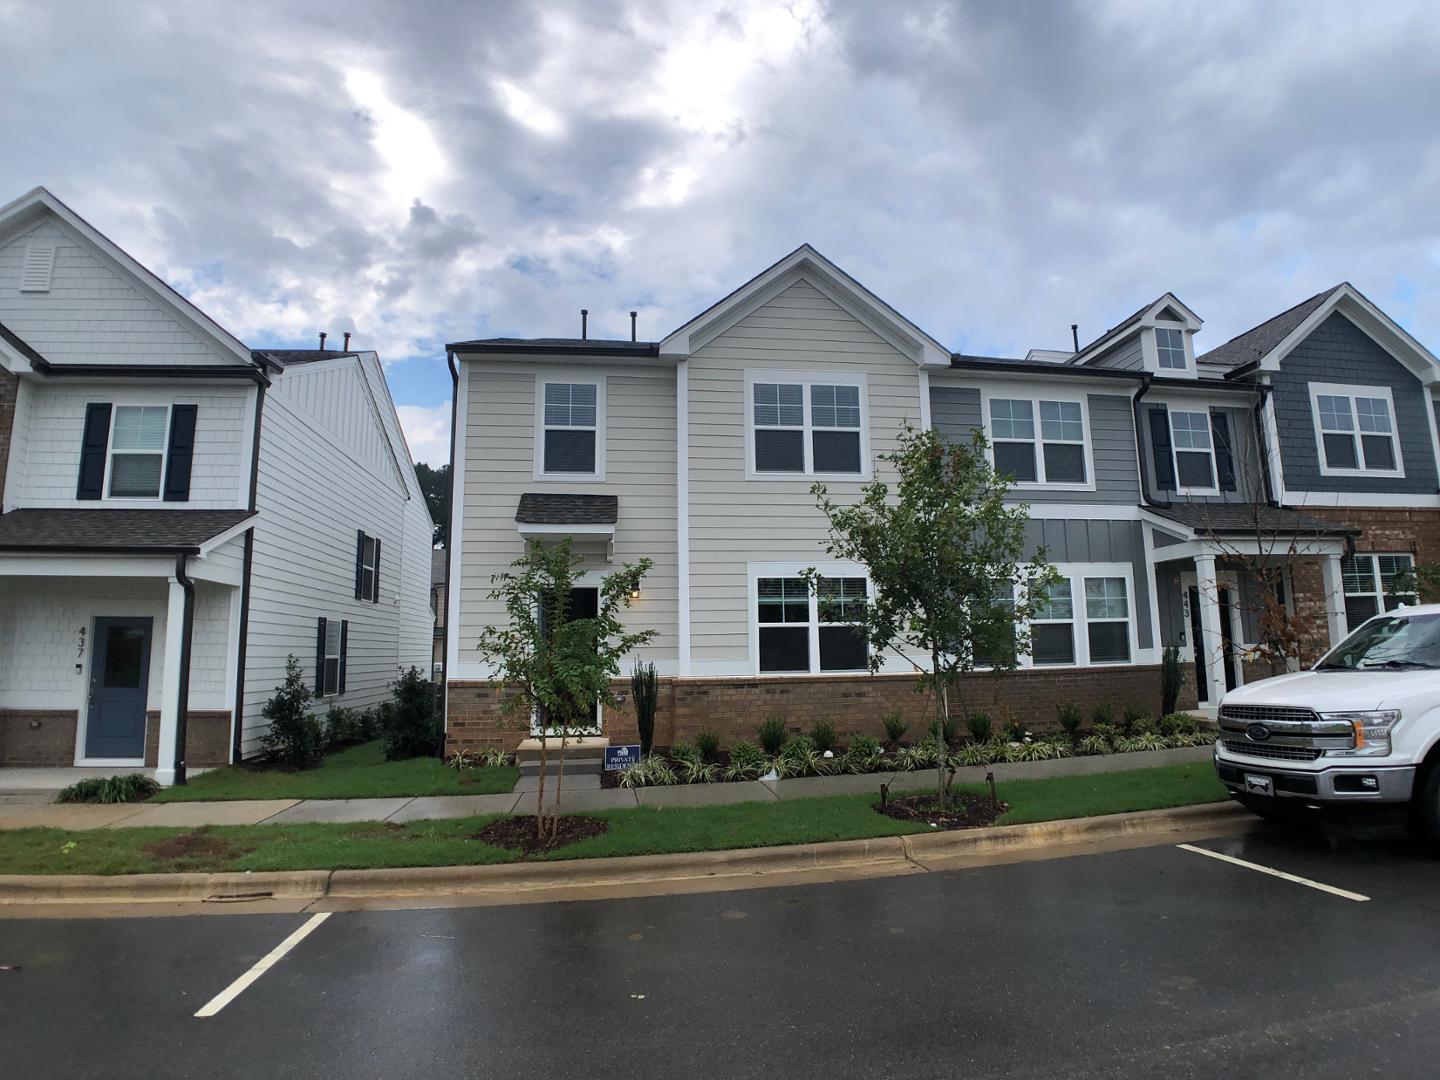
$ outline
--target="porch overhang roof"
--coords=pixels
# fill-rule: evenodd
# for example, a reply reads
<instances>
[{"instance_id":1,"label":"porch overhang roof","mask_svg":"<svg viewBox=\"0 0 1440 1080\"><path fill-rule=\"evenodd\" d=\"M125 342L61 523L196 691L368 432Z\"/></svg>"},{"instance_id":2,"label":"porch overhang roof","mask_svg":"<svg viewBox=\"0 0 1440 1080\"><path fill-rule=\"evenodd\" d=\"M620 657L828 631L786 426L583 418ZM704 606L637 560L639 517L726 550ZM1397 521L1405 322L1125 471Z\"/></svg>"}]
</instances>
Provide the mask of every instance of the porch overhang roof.
<instances>
[{"instance_id":1,"label":"porch overhang roof","mask_svg":"<svg viewBox=\"0 0 1440 1080\"><path fill-rule=\"evenodd\" d=\"M1285 536L1300 538L1333 538L1340 539L1359 534L1360 530L1351 526L1318 518L1293 509L1253 503L1225 504L1209 504L1191 503L1146 507L1149 512L1163 519L1180 524L1196 535L1274 538Z\"/></svg>"},{"instance_id":2,"label":"porch overhang roof","mask_svg":"<svg viewBox=\"0 0 1440 1080\"><path fill-rule=\"evenodd\" d=\"M244 531L256 513L249 510L23 508L0 515L0 552L77 553L104 553L112 555L204 554Z\"/></svg>"}]
</instances>

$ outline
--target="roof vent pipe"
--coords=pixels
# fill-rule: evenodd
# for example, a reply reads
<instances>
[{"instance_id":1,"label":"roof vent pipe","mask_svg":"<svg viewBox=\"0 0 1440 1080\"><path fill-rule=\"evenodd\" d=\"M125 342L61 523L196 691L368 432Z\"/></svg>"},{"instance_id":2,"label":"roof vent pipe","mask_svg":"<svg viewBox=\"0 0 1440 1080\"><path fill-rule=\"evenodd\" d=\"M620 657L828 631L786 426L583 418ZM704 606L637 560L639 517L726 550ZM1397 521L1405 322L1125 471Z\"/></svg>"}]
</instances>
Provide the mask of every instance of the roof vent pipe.
<instances>
[{"instance_id":1,"label":"roof vent pipe","mask_svg":"<svg viewBox=\"0 0 1440 1080\"><path fill-rule=\"evenodd\" d=\"M582 308L580 312L582 321L582 340L588 339L588 309L584 309Z\"/></svg>"},{"instance_id":2,"label":"roof vent pipe","mask_svg":"<svg viewBox=\"0 0 1440 1080\"><path fill-rule=\"evenodd\" d=\"M637 318L638 312L632 309L629 313L631 324L631 341L634 342L637 340Z\"/></svg>"},{"instance_id":3,"label":"roof vent pipe","mask_svg":"<svg viewBox=\"0 0 1440 1080\"><path fill-rule=\"evenodd\" d=\"M349 349L352 333L347 331L343 333L343 340L342 349L347 352Z\"/></svg>"},{"instance_id":4,"label":"roof vent pipe","mask_svg":"<svg viewBox=\"0 0 1440 1080\"><path fill-rule=\"evenodd\" d=\"M1073 348L1073 352L1079 353L1078 332L1078 324L1071 324Z\"/></svg>"},{"instance_id":5,"label":"roof vent pipe","mask_svg":"<svg viewBox=\"0 0 1440 1080\"><path fill-rule=\"evenodd\" d=\"M325 350L326 344L327 333L322 330L319 334L319 350Z\"/></svg>"}]
</instances>

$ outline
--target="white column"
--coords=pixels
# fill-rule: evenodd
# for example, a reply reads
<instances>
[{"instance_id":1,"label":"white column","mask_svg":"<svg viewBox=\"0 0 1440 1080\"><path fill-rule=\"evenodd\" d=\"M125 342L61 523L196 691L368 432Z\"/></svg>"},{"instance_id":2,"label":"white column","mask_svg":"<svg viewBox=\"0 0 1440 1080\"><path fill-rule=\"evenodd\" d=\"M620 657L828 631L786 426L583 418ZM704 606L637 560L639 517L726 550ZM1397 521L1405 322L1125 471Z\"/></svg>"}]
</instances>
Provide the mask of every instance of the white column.
<instances>
[{"instance_id":1,"label":"white column","mask_svg":"<svg viewBox=\"0 0 1440 1080\"><path fill-rule=\"evenodd\" d=\"M161 785L170 786L175 782L174 764L180 701L181 648L183 636L185 591L178 581L171 579L169 585L165 632L160 718L156 779Z\"/></svg>"},{"instance_id":2,"label":"white column","mask_svg":"<svg viewBox=\"0 0 1440 1080\"><path fill-rule=\"evenodd\" d=\"M1332 647L1339 644L1347 634L1343 580L1341 566L1341 555L1321 555L1320 559L1326 619L1330 645Z\"/></svg>"},{"instance_id":3,"label":"white column","mask_svg":"<svg viewBox=\"0 0 1440 1080\"><path fill-rule=\"evenodd\" d=\"M1195 562L1199 606L1200 640L1195 642L1196 656L1203 664L1209 693L1208 704L1216 707L1226 690L1223 657L1224 640L1221 631L1215 559L1214 555L1196 555Z\"/></svg>"}]
</instances>

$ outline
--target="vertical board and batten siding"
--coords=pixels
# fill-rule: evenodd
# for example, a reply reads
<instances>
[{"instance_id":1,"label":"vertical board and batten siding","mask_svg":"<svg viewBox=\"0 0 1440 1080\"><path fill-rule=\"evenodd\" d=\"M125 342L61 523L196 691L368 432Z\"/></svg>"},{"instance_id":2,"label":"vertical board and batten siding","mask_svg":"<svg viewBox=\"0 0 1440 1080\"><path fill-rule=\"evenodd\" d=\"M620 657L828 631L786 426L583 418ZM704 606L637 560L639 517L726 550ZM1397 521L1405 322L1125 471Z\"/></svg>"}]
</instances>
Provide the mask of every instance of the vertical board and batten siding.
<instances>
[{"instance_id":1,"label":"vertical board and batten siding","mask_svg":"<svg viewBox=\"0 0 1440 1080\"><path fill-rule=\"evenodd\" d=\"M1137 521L1032 519L1026 529L1027 551L1032 553L1043 547L1046 560L1051 563L1130 563L1136 594L1130 598L1130 616L1136 627L1139 649L1148 649L1154 647L1150 602L1151 583L1150 565L1146 558L1141 523ZM1076 591L1076 604L1083 604L1083 592Z\"/></svg>"},{"instance_id":2,"label":"vertical board and batten siding","mask_svg":"<svg viewBox=\"0 0 1440 1080\"><path fill-rule=\"evenodd\" d=\"M629 630L655 630L658 636L635 656L654 661L662 673L675 673L678 653L678 571L676 517L676 376L673 367L607 365L561 356L567 375L583 365L584 376L604 377L605 443L604 447L605 481L536 476L536 381L554 368L543 363L521 368L465 359L467 388L462 536L458 538L459 601L455 619L460 664L480 664L474 648L483 627L505 621L503 605L488 598L492 574L503 571L524 553L525 542L516 529L515 514L521 495L527 492L616 495L618 499L613 561L606 562L602 544L592 539L577 540L573 549L584 558L583 570L604 573L647 556L656 564L643 581L640 597L620 617Z\"/></svg>"},{"instance_id":3,"label":"vertical board and batten siding","mask_svg":"<svg viewBox=\"0 0 1440 1080\"><path fill-rule=\"evenodd\" d=\"M1155 471L1155 454L1151 432L1151 414L1165 410L1167 406L1142 403L1142 437L1143 455L1150 492L1157 501L1185 504L1226 504L1264 502L1266 498L1262 453L1252 411L1248 408L1214 407L1225 415L1231 437L1236 490L1207 495L1183 495L1159 489ZM1196 403L1192 411L1209 412L1213 409L1209 403ZM1178 404L1171 404L1170 408L1179 408Z\"/></svg>"},{"instance_id":4,"label":"vertical board and batten siding","mask_svg":"<svg viewBox=\"0 0 1440 1080\"><path fill-rule=\"evenodd\" d=\"M254 754L264 723L259 711L283 679L287 655L296 655L308 686L314 687L317 619L348 620L346 693L313 703L322 715L332 703L359 709L375 705L389 696L389 684L408 665L429 671L428 637L415 627L402 636L399 623L414 616L417 605L401 595L418 587L421 616L428 628L429 528L418 520L409 504L424 501L401 480L392 464L377 469L364 460L363 449L341 439L290 397L282 374L267 396L262 433L248 637L242 754ZM356 536L359 529L382 540L379 604L355 599ZM425 581L418 580L414 565L423 557Z\"/></svg>"},{"instance_id":5,"label":"vertical board and batten siding","mask_svg":"<svg viewBox=\"0 0 1440 1080\"><path fill-rule=\"evenodd\" d=\"M746 479L745 430L748 421L745 382L746 369L786 369L865 374L869 416L868 451L871 459L893 450L903 423L921 424L920 381L915 363L803 279L784 291L696 351L688 361L689 398L690 545L692 662L700 674L750 674L747 562L793 560L806 564L823 558L827 525L809 489L815 479L823 479L834 498L858 498L861 482L825 477L794 479Z\"/></svg>"},{"instance_id":6,"label":"vertical board and batten siding","mask_svg":"<svg viewBox=\"0 0 1440 1080\"><path fill-rule=\"evenodd\" d=\"M1142 335L1138 331L1131 337L1107 349L1085 365L1137 371L1144 370Z\"/></svg>"},{"instance_id":7,"label":"vertical board and batten siding","mask_svg":"<svg viewBox=\"0 0 1440 1080\"><path fill-rule=\"evenodd\" d=\"M167 503L159 499L122 501L127 506L183 507L189 509L224 509L244 506L248 500L248 474L244 473L252 432L247 416L256 388L248 382L184 386L158 381L117 381L105 383L44 382L27 388L24 423L28 433L23 451L12 459L16 470L7 478L7 504L17 507L103 507L107 502L75 500L87 403L108 402L120 405L160 405L193 404L197 406L195 440L188 501Z\"/></svg>"},{"instance_id":8,"label":"vertical board and batten siding","mask_svg":"<svg viewBox=\"0 0 1440 1080\"><path fill-rule=\"evenodd\" d=\"M1341 313L1331 314L1280 362L1280 370L1271 375L1285 485L1288 492L1419 494L1432 495L1437 491L1437 468L1431 435L1433 420L1428 392L1415 375ZM1405 475L1401 477L1326 476L1321 474L1310 393L1310 382L1389 387L1393 396L1399 447Z\"/></svg>"},{"instance_id":9,"label":"vertical board and batten siding","mask_svg":"<svg viewBox=\"0 0 1440 1080\"><path fill-rule=\"evenodd\" d=\"M216 350L188 325L57 218L48 217L35 226L0 244L0 321L53 364L234 364L241 361L233 354ZM55 254L49 291L19 292L26 247L33 245L54 246Z\"/></svg>"},{"instance_id":10,"label":"vertical board and batten siding","mask_svg":"<svg viewBox=\"0 0 1440 1080\"><path fill-rule=\"evenodd\" d=\"M1052 502L1069 503L1101 503L1135 505L1140 497L1133 414L1130 398L1125 395L1086 393L1096 490L1091 491L1060 488L1027 487L1015 489L1013 501L1023 501L1036 505ZM933 427L951 441L968 441L974 429L983 427L981 391L975 387L942 384L931 377L931 419ZM1037 383L1031 396L1044 397L1046 388Z\"/></svg>"}]
</instances>

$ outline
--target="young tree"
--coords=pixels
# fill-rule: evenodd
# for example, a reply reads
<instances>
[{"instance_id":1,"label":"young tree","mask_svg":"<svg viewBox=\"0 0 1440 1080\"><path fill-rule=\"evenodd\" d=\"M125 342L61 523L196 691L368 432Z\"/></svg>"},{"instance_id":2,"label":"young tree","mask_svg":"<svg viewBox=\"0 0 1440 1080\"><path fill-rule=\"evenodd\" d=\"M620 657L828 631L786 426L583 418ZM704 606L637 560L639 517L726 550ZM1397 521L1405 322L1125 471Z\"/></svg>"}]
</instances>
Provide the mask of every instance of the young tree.
<instances>
[{"instance_id":1,"label":"young tree","mask_svg":"<svg viewBox=\"0 0 1440 1080\"><path fill-rule=\"evenodd\" d=\"M541 752L537 805L537 836L542 839L558 831L560 790L563 784L565 746L570 733L588 726L595 703L618 705L610 683L618 674L623 656L654 638L656 631L627 632L619 619L620 609L630 607L631 596L653 564L648 557L626 565L604 577L599 587L598 610L594 617L572 618L571 599L581 561L566 539L555 545L531 543L523 556L512 563L510 571L493 575L490 598L503 601L509 624L485 627L476 649L496 670L500 693L505 696L502 710L528 724L532 716L538 717ZM558 731L561 757L554 812L547 821L544 802L551 734Z\"/></svg>"},{"instance_id":2,"label":"young tree","mask_svg":"<svg viewBox=\"0 0 1440 1080\"><path fill-rule=\"evenodd\" d=\"M929 656L930 668L922 673L918 690L934 690L939 804L948 806L950 781L944 733L951 715L950 694L957 693L961 715L966 715L959 677L981 665L1000 673L1013 669L1029 645L1029 621L1056 575L1040 550L1025 559L1028 505L1004 503L1010 484L988 463L985 438L978 430L969 443L951 443L935 432L905 427L893 453L879 456L898 473L894 490L881 479L863 485L859 502L841 505L831 498L824 483L811 488L830 525L826 551L834 558L857 561L867 567L874 593L858 618L869 645L869 669L880 670L886 650ZM806 576L820 597L822 618L826 616L827 581L812 569ZM845 622L855 622L856 616L847 612Z\"/></svg>"},{"instance_id":3,"label":"young tree","mask_svg":"<svg viewBox=\"0 0 1440 1080\"><path fill-rule=\"evenodd\" d=\"M448 528L450 516L450 467L448 463L436 469L420 461L415 465L416 477L426 501L433 523L432 543L437 546L448 547Z\"/></svg>"}]
</instances>

